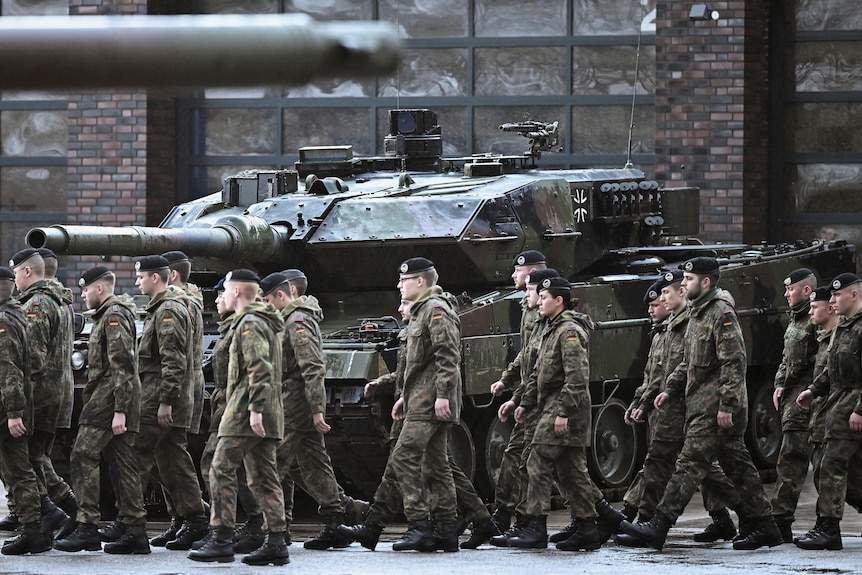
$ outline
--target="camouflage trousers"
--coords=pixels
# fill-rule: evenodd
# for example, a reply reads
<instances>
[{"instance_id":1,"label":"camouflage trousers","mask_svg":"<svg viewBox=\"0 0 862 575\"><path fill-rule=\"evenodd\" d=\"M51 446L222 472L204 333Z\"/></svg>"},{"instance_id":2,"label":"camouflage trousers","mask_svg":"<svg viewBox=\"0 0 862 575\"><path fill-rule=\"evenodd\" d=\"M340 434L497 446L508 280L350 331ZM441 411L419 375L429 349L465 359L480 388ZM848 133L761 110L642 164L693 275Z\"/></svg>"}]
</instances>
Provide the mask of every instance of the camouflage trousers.
<instances>
[{"instance_id":1,"label":"camouflage trousers","mask_svg":"<svg viewBox=\"0 0 862 575\"><path fill-rule=\"evenodd\" d=\"M27 437L13 438L9 432L5 420L0 428L0 467L7 490L16 502L15 512L23 524L37 523L41 515L41 496L36 475L30 463Z\"/></svg>"},{"instance_id":2,"label":"camouflage trousers","mask_svg":"<svg viewBox=\"0 0 862 575\"><path fill-rule=\"evenodd\" d=\"M747 518L758 519L772 515L772 509L763 487L760 476L753 462L741 435L714 435L712 436L689 436L685 439L672 476L665 487L664 493L656 511L669 519L671 524L675 523L712 467L713 462L717 460L722 469L735 486L735 492L740 494L740 500L735 509L738 514Z\"/></svg>"},{"instance_id":3,"label":"camouflage trousers","mask_svg":"<svg viewBox=\"0 0 862 575\"><path fill-rule=\"evenodd\" d=\"M452 471L448 463L448 438L452 423L437 421L408 419L404 421L403 427L389 459L403 499L404 513L408 521L413 522L427 519L429 515L435 519L447 521L457 517L457 502Z\"/></svg>"},{"instance_id":4,"label":"camouflage trousers","mask_svg":"<svg viewBox=\"0 0 862 575\"><path fill-rule=\"evenodd\" d=\"M37 428L29 438L28 446L31 464L39 482L40 495L47 495L53 500L59 500L72 490L66 481L58 475L54 469L51 454L53 449L55 434Z\"/></svg>"},{"instance_id":5,"label":"camouflage trousers","mask_svg":"<svg viewBox=\"0 0 862 575\"><path fill-rule=\"evenodd\" d=\"M169 496L179 517L184 518L204 514L200 485L192 459L187 448L187 429L175 427L162 427L158 425L142 423L134 445L142 488L148 485L151 478L157 481ZM158 474L150 473L155 465Z\"/></svg>"},{"instance_id":6,"label":"camouflage trousers","mask_svg":"<svg viewBox=\"0 0 862 575\"><path fill-rule=\"evenodd\" d=\"M277 454L278 440L274 438L263 438L256 436L219 437L210 469L209 482L212 487L210 526L214 528L223 527L235 528L236 522L236 509L238 485L237 468L244 466L249 488L260 505L265 521L265 531L272 533L286 532L286 525L284 515L284 498L277 471Z\"/></svg>"},{"instance_id":7,"label":"camouflage trousers","mask_svg":"<svg viewBox=\"0 0 862 575\"><path fill-rule=\"evenodd\" d=\"M527 487L529 483L529 478L527 469L527 465L532 449L532 441L539 417L538 410L531 410L527 412L527 418L523 426L524 432L524 445L518 466L518 471L520 492L519 501L515 507L515 512L520 515L526 515L527 495Z\"/></svg>"},{"instance_id":8,"label":"camouflage trousers","mask_svg":"<svg viewBox=\"0 0 862 575\"><path fill-rule=\"evenodd\" d=\"M819 482L819 493L817 503L817 516L842 520L845 502L862 512L862 436L858 439L839 439L827 438L824 453L821 462Z\"/></svg>"},{"instance_id":9,"label":"camouflage trousers","mask_svg":"<svg viewBox=\"0 0 862 575\"><path fill-rule=\"evenodd\" d=\"M250 490L247 483L244 465L237 468L238 486L238 491L237 498L246 515L260 515L261 511L260 507ZM209 436L202 452L200 464L201 474L205 481L207 492L211 494L213 488L209 484L209 476L213 457L218 440L217 431L212 431Z\"/></svg>"},{"instance_id":10,"label":"camouflage trousers","mask_svg":"<svg viewBox=\"0 0 862 575\"><path fill-rule=\"evenodd\" d=\"M102 519L99 505L101 492L100 461L103 456L107 464L114 488L120 519L127 525L142 525L146 523L146 512L143 504L142 487L134 447L136 433L129 432L119 435L114 435L111 429L83 425L79 428L70 459L71 474L78 503L77 522L88 524L96 524Z\"/></svg>"},{"instance_id":11,"label":"camouflage trousers","mask_svg":"<svg viewBox=\"0 0 862 575\"><path fill-rule=\"evenodd\" d=\"M794 521L794 516L800 495L808 470L811 453L810 432L806 430L787 430L783 432L782 441L776 468L777 474L776 486L771 502L776 520L790 523Z\"/></svg>"},{"instance_id":12,"label":"camouflage trousers","mask_svg":"<svg viewBox=\"0 0 862 575\"><path fill-rule=\"evenodd\" d=\"M300 488L307 492L318 504L320 514L325 517L332 516L344 516L343 491L336 480L329 455L326 449L323 434L317 431L303 431L291 429L284 429L284 436L277 448L277 458L278 474L284 488L286 509L285 514L292 517L294 482L297 478ZM298 471L291 476L290 471L292 467Z\"/></svg>"},{"instance_id":13,"label":"camouflage trousers","mask_svg":"<svg viewBox=\"0 0 862 575\"><path fill-rule=\"evenodd\" d=\"M201 432L201 425L204 403L204 377L199 378L195 377L192 383L192 392L193 396L191 420L189 425L188 432L193 434L197 434Z\"/></svg>"},{"instance_id":14,"label":"camouflage trousers","mask_svg":"<svg viewBox=\"0 0 862 575\"><path fill-rule=\"evenodd\" d=\"M499 475L495 491L495 509L502 509L512 513L517 505L522 499L521 472L519 468L521 464L521 460L525 447L525 434L523 425L515 424L510 436L502 457Z\"/></svg>"},{"instance_id":15,"label":"camouflage trousers","mask_svg":"<svg viewBox=\"0 0 862 575\"><path fill-rule=\"evenodd\" d=\"M586 461L586 448L581 446L550 445L534 443L527 462L528 482L526 492L525 516L546 516L550 511L550 503L552 486L556 472L557 484L562 494L568 501L572 518L591 519L597 516L595 504L603 499L603 495L590 478Z\"/></svg>"},{"instance_id":16,"label":"camouflage trousers","mask_svg":"<svg viewBox=\"0 0 862 575\"><path fill-rule=\"evenodd\" d=\"M811 460L813 482L816 490L819 495L820 487L820 475L822 463L822 459L825 452L825 441L816 441L812 440L810 452Z\"/></svg>"},{"instance_id":17,"label":"camouflage trousers","mask_svg":"<svg viewBox=\"0 0 862 575\"><path fill-rule=\"evenodd\" d=\"M673 474L678 456L683 446L683 441L674 441L652 440L642 468L635 477L623 499L628 504L637 509L641 520L647 521L655 514L655 510L669 480ZM735 509L740 501L734 485L726 476L719 465L713 462L700 487L705 511L714 512L727 507Z\"/></svg>"}]
</instances>

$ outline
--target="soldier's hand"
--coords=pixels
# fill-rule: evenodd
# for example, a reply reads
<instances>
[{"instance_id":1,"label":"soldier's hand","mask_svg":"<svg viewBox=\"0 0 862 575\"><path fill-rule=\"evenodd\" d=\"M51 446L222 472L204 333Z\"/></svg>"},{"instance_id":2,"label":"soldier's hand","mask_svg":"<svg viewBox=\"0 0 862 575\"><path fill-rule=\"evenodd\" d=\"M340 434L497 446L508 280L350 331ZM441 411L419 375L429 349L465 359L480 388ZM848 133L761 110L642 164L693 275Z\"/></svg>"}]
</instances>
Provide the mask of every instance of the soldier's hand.
<instances>
[{"instance_id":1,"label":"soldier's hand","mask_svg":"<svg viewBox=\"0 0 862 575\"><path fill-rule=\"evenodd\" d=\"M726 429L733 427L733 417L732 413L725 412L719 411L717 414L717 420L719 427Z\"/></svg>"},{"instance_id":2,"label":"soldier's hand","mask_svg":"<svg viewBox=\"0 0 862 575\"><path fill-rule=\"evenodd\" d=\"M491 384L490 389L490 393L494 396L499 396L504 392L506 388L502 381L499 380Z\"/></svg>"},{"instance_id":3,"label":"soldier's hand","mask_svg":"<svg viewBox=\"0 0 862 575\"><path fill-rule=\"evenodd\" d=\"M435 400L435 413L438 419L445 420L449 419L451 416L451 411L450 407L449 400L444 398L439 398Z\"/></svg>"},{"instance_id":4,"label":"soldier's hand","mask_svg":"<svg viewBox=\"0 0 862 575\"><path fill-rule=\"evenodd\" d=\"M172 426L173 422L172 415L172 406L164 403L160 403L157 414L158 422L161 427L168 427Z\"/></svg>"},{"instance_id":5,"label":"soldier's hand","mask_svg":"<svg viewBox=\"0 0 862 575\"><path fill-rule=\"evenodd\" d=\"M121 435L127 431L126 422L126 414L123 412L114 412L111 428L114 435Z\"/></svg>"},{"instance_id":6,"label":"soldier's hand","mask_svg":"<svg viewBox=\"0 0 862 575\"><path fill-rule=\"evenodd\" d=\"M508 420L508 416L515 411L516 407L515 403L511 400L503 403L498 410L498 419L504 423Z\"/></svg>"},{"instance_id":7,"label":"soldier's hand","mask_svg":"<svg viewBox=\"0 0 862 575\"><path fill-rule=\"evenodd\" d=\"M774 390L773 397L773 403L776 410L779 411L780 409L779 405L781 399L783 395L784 387L779 387Z\"/></svg>"},{"instance_id":8,"label":"soldier's hand","mask_svg":"<svg viewBox=\"0 0 862 575\"><path fill-rule=\"evenodd\" d=\"M27 430L23 422L23 418L14 418L7 421L9 431L12 436L16 438L21 437L25 434Z\"/></svg>"},{"instance_id":9,"label":"soldier's hand","mask_svg":"<svg viewBox=\"0 0 862 575\"><path fill-rule=\"evenodd\" d=\"M365 398L372 399L374 398L376 390L378 384L377 380L372 380L365 385L363 394Z\"/></svg>"},{"instance_id":10,"label":"soldier's hand","mask_svg":"<svg viewBox=\"0 0 862 575\"><path fill-rule=\"evenodd\" d=\"M515 409L514 414L515 421L519 424L523 425L525 422L526 411L528 411L523 407L520 406Z\"/></svg>"},{"instance_id":11,"label":"soldier's hand","mask_svg":"<svg viewBox=\"0 0 862 575\"><path fill-rule=\"evenodd\" d=\"M554 423L554 431L557 436L561 436L565 434L568 430L568 418L557 416Z\"/></svg>"},{"instance_id":12,"label":"soldier's hand","mask_svg":"<svg viewBox=\"0 0 862 575\"><path fill-rule=\"evenodd\" d=\"M808 410L813 400L813 393L809 390L805 389L799 394L796 399L796 404L803 409Z\"/></svg>"},{"instance_id":13,"label":"soldier's hand","mask_svg":"<svg viewBox=\"0 0 862 575\"><path fill-rule=\"evenodd\" d=\"M637 408L631 411L630 417L633 423L644 423L645 419L643 409Z\"/></svg>"},{"instance_id":14,"label":"soldier's hand","mask_svg":"<svg viewBox=\"0 0 862 575\"><path fill-rule=\"evenodd\" d=\"M392 408L391 415L393 420L399 421L404 419L404 402L403 398L399 398L395 403Z\"/></svg>"},{"instance_id":15,"label":"soldier's hand","mask_svg":"<svg viewBox=\"0 0 862 575\"><path fill-rule=\"evenodd\" d=\"M250 425L253 432L260 437L265 437L266 435L263 423L263 418L262 413L254 411L250 411Z\"/></svg>"},{"instance_id":16,"label":"soldier's hand","mask_svg":"<svg viewBox=\"0 0 862 575\"><path fill-rule=\"evenodd\" d=\"M313 423L316 430L321 433L326 433L331 430L331 426L325 422L324 414L320 412L313 414Z\"/></svg>"},{"instance_id":17,"label":"soldier's hand","mask_svg":"<svg viewBox=\"0 0 862 575\"><path fill-rule=\"evenodd\" d=\"M662 392L655 398L654 403L655 408L660 412L663 413L665 412L664 406L670 401L670 395L665 392Z\"/></svg>"},{"instance_id":18,"label":"soldier's hand","mask_svg":"<svg viewBox=\"0 0 862 575\"><path fill-rule=\"evenodd\" d=\"M862 431L862 415L855 413L851 413L849 420L850 429L854 431Z\"/></svg>"}]
</instances>

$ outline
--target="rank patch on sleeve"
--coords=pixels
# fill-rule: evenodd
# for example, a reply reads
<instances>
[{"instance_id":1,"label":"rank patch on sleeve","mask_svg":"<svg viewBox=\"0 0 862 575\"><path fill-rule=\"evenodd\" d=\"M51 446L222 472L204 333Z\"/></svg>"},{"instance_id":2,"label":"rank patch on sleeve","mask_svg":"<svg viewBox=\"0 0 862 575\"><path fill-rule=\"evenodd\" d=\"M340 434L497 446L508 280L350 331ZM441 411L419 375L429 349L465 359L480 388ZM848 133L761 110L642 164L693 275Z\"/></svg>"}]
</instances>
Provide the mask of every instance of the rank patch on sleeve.
<instances>
[{"instance_id":1,"label":"rank patch on sleeve","mask_svg":"<svg viewBox=\"0 0 862 575\"><path fill-rule=\"evenodd\" d=\"M437 320L442 318L442 313L439 313L432 315L432 320Z\"/></svg>"},{"instance_id":2,"label":"rank patch on sleeve","mask_svg":"<svg viewBox=\"0 0 862 575\"><path fill-rule=\"evenodd\" d=\"M162 321L165 322L172 322L173 320L173 318L171 317L164 317Z\"/></svg>"},{"instance_id":3,"label":"rank patch on sleeve","mask_svg":"<svg viewBox=\"0 0 862 575\"><path fill-rule=\"evenodd\" d=\"M118 326L119 324L119 322L117 321L109 321L109 325L112 326Z\"/></svg>"},{"instance_id":4,"label":"rank patch on sleeve","mask_svg":"<svg viewBox=\"0 0 862 575\"><path fill-rule=\"evenodd\" d=\"M251 328L245 328L241 333L242 336L249 334L251 330L249 329Z\"/></svg>"}]
</instances>

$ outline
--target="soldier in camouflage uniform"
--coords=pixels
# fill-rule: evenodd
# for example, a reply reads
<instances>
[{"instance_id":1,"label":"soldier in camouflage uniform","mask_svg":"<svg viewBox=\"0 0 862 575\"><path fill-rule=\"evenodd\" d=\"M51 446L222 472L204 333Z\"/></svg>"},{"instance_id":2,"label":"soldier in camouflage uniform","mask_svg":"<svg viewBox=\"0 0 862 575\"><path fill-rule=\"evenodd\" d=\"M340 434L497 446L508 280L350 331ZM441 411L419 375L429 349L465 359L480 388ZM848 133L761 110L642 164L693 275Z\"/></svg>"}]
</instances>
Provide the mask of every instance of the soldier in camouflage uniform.
<instances>
[{"instance_id":1,"label":"soldier in camouflage uniform","mask_svg":"<svg viewBox=\"0 0 862 575\"><path fill-rule=\"evenodd\" d=\"M138 369L142 390L140 433L134 444L143 487L147 485L152 467L157 466L160 485L169 493L178 516L184 520L183 528L178 532L175 539L165 544L168 549L190 549L192 544L206 535L208 528L195 468L187 448L187 430L190 424L192 408L191 378L189 374L193 368L190 314L185 303L187 299L183 292L174 286L168 286L168 262L163 256L147 256L136 261L136 284L143 294L151 298L146 308L147 313L138 346Z\"/></svg>"},{"instance_id":2,"label":"soldier in camouflage uniform","mask_svg":"<svg viewBox=\"0 0 862 575\"><path fill-rule=\"evenodd\" d=\"M54 283L44 280L44 262L37 250L31 248L17 252L9 263L15 274L15 282L19 292L18 300L26 310L28 322L28 334L31 347L29 372L32 383L34 411L34 428L28 444L30 459L38 480L41 499L42 521L42 534L50 541L53 537L53 532L68 520L68 516L58 508L49 496L47 487L50 482L59 491L69 492L69 487L55 474L50 456L64 396L64 374L70 368L71 348L69 318L61 292Z\"/></svg>"},{"instance_id":3,"label":"soldier in camouflage uniform","mask_svg":"<svg viewBox=\"0 0 862 575\"><path fill-rule=\"evenodd\" d=\"M777 477L775 491L771 502L776 521L785 543L793 542L792 526L795 511L808 469L810 453L809 411L801 409L796 403L797 395L812 383L815 357L818 348L816 328L809 318L810 295L817 284L815 275L810 269L800 268L790 273L784 280L786 298L790 307L789 314L790 320L785 331L782 360L775 377L773 402L780 415L782 427L782 442L776 467Z\"/></svg>"},{"instance_id":4,"label":"soldier in camouflage uniform","mask_svg":"<svg viewBox=\"0 0 862 575\"><path fill-rule=\"evenodd\" d=\"M10 268L0 267L0 419L4 429L0 434L0 465L7 488L17 501L17 514L23 526L23 534L4 543L2 550L3 555L17 555L47 551L51 547L40 532L40 496L37 478L29 459L26 434L33 428L32 384L29 375L31 347L28 340L28 328L25 310L12 296L16 276Z\"/></svg>"},{"instance_id":5,"label":"soldier in camouflage uniform","mask_svg":"<svg viewBox=\"0 0 862 575\"><path fill-rule=\"evenodd\" d=\"M840 531L840 521L843 516L844 504L848 497L848 483L857 470L862 469L862 422L860 392L862 388L862 278L849 272L838 275L831 283L831 300L837 313L843 316L834 329L827 353L826 369L820 373L810 386L799 394L797 402L802 408L809 408L813 398L826 396L826 444L821 464L817 508L817 522L808 534L794 541L799 548L837 550L843 548Z\"/></svg>"},{"instance_id":6,"label":"soldier in camouflage uniform","mask_svg":"<svg viewBox=\"0 0 862 575\"><path fill-rule=\"evenodd\" d=\"M249 485L266 516L267 535L261 547L243 558L244 563L254 565L284 565L290 561L285 539L284 500L277 469L277 446L283 435L284 416L281 395L281 342L282 319L277 312L257 299L260 279L253 271L241 269L230 272L225 278L223 299L226 308L234 311L229 357L225 410L219 426L218 441L212 462L209 479L212 490L212 508L210 525L215 532L209 542L199 549L190 551L189 558L198 561L232 562L234 558L233 533L235 524L237 489L237 468L244 464Z\"/></svg>"},{"instance_id":7,"label":"soldier in camouflage uniform","mask_svg":"<svg viewBox=\"0 0 862 575\"><path fill-rule=\"evenodd\" d=\"M750 532L733 542L734 549L755 549L765 545L774 546L783 542L758 472L745 445L743 434L747 424L746 355L742 332L735 310L717 287L720 272L718 263L714 258L698 257L683 264L684 277L682 283L690 304L683 359L667 380L665 391L656 396L655 407L661 411L673 398L685 395L686 429L685 439L673 474L650 522L643 524L621 523L622 530L659 550L663 547L669 528L681 514L716 459L735 486L741 497L737 512L749 521Z\"/></svg>"},{"instance_id":8,"label":"soldier in camouflage uniform","mask_svg":"<svg viewBox=\"0 0 862 575\"><path fill-rule=\"evenodd\" d=\"M654 409L653 401L666 387L666 380L682 359L689 314L686 304L685 292L680 285L684 274L679 270L667 272L648 289L644 299L653 322L653 336L644 375L644 383L636 390L631 404L625 415L626 423L630 425L644 423L649 417L650 446L642 468L624 496L624 512L630 522L639 511L639 522L644 523L651 519L666 485L672 474L685 437L685 404L682 396L665 405L662 412ZM734 498L733 505L738 503L733 483L726 477L720 467L714 463L701 486L705 508L715 520L704 531L693 536L697 542L711 542L721 539L730 540L737 534L721 495L725 494ZM618 544L629 546L641 546L641 541L622 532L615 539Z\"/></svg>"},{"instance_id":9,"label":"soldier in camouflage uniform","mask_svg":"<svg viewBox=\"0 0 862 575\"><path fill-rule=\"evenodd\" d=\"M94 310L93 326L88 343L88 381L82 395L84 403L80 414L78 431L71 457L72 477L80 500L75 531L67 537L55 541L55 548L62 551L100 550L102 544L96 527L101 515L99 506L100 490L100 460L104 457L114 481L120 517L126 527L119 541L106 545L104 552L122 554L150 554L145 524L146 520L140 477L133 444L140 425L141 386L137 373L135 311L134 304L129 300L122 300L114 295L115 275L105 266L96 266L83 274L79 281L83 299L88 309Z\"/></svg>"},{"instance_id":10,"label":"soldier in camouflage uniform","mask_svg":"<svg viewBox=\"0 0 862 575\"><path fill-rule=\"evenodd\" d=\"M301 486L319 504L319 513L325 517L326 524L320 534L304 543L304 548L321 550L348 546L351 541L337 531L337 527L344 522L344 508L343 491L336 481L330 458L326 450L324 436L331 428L324 420L325 406L325 367L319 323L324 315L315 297L306 295L307 279L300 270L293 269L268 275L261 283L262 294L265 300L279 311L284 320L282 375L284 415L284 438L278 448L279 476L291 486L290 470L293 465L298 465ZM288 505L292 511L292 500Z\"/></svg>"}]
</instances>

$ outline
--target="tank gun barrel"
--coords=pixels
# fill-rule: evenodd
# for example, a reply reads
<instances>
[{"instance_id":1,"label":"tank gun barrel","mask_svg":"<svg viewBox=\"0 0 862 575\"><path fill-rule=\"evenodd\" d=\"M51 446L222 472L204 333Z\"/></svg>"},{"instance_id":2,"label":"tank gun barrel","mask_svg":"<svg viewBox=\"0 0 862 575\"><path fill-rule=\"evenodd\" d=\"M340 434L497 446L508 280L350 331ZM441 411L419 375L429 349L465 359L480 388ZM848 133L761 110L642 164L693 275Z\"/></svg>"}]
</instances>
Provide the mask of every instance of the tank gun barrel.
<instances>
[{"instance_id":1,"label":"tank gun barrel","mask_svg":"<svg viewBox=\"0 0 862 575\"><path fill-rule=\"evenodd\" d=\"M366 76L390 73L396 68L399 42L397 31L391 24L383 22L318 22L302 14L265 15L16 17L0 17L0 90L216 87L281 85L300 85L322 76Z\"/></svg>"},{"instance_id":2,"label":"tank gun barrel","mask_svg":"<svg viewBox=\"0 0 862 575\"><path fill-rule=\"evenodd\" d=\"M157 254L173 250L181 250L190 256L222 258L238 261L248 261L257 262L278 259L281 255L290 233L285 227L272 225L255 216L226 216L211 227L189 228L182 229L134 226L123 227L77 226L58 225L31 229L26 236L27 244L35 248L46 247L59 254L81 255L136 256Z\"/></svg>"}]
</instances>

